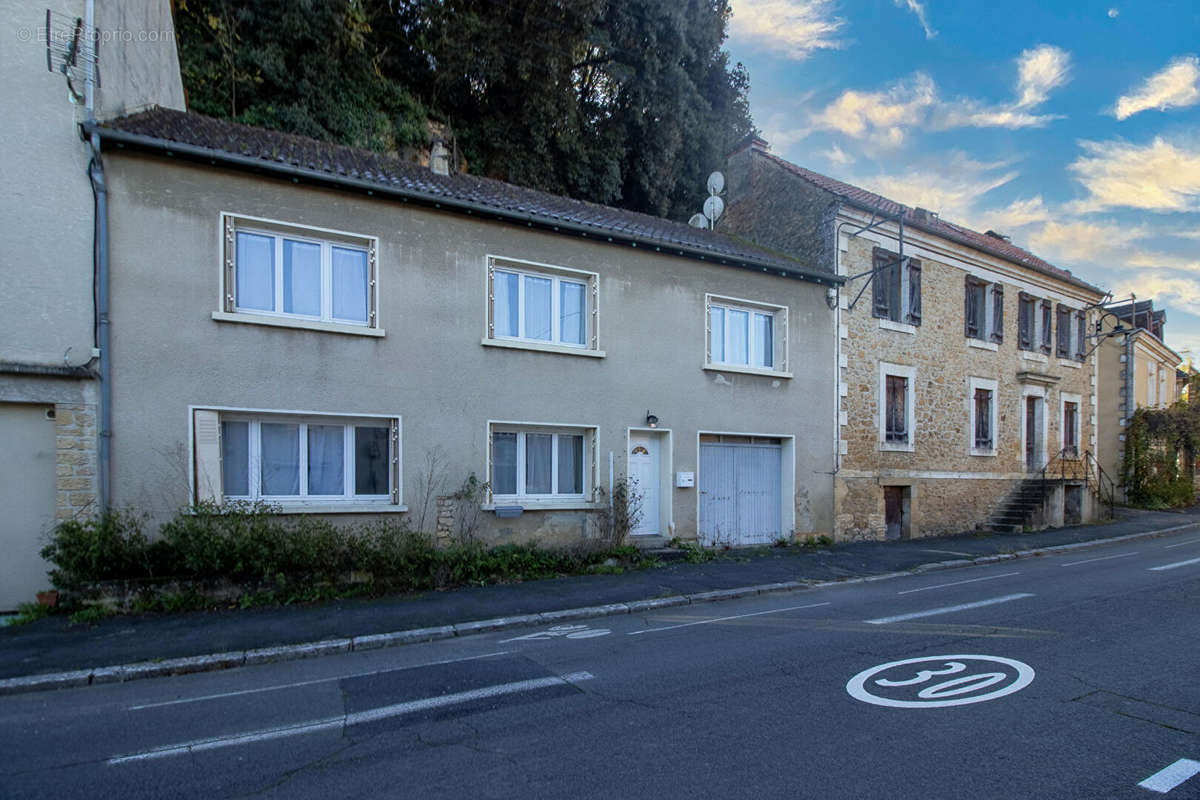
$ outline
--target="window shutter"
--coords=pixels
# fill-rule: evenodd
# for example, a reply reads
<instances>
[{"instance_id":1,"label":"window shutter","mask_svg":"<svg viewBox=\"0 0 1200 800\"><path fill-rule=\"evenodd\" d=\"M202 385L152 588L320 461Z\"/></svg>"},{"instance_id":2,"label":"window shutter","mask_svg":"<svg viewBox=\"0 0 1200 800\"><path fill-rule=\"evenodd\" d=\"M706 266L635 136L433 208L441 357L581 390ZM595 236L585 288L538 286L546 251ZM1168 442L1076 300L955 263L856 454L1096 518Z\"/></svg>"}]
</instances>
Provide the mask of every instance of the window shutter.
<instances>
[{"instance_id":1,"label":"window shutter","mask_svg":"<svg viewBox=\"0 0 1200 800\"><path fill-rule=\"evenodd\" d=\"M908 322L919 326L921 322L921 267L920 262L914 259L909 259L909 303Z\"/></svg>"},{"instance_id":2,"label":"window shutter","mask_svg":"<svg viewBox=\"0 0 1200 800\"><path fill-rule=\"evenodd\" d=\"M1087 346L1086 347L1087 324L1086 315L1082 312L1076 312L1076 349L1075 358L1080 361L1086 360L1086 356Z\"/></svg>"},{"instance_id":3,"label":"window shutter","mask_svg":"<svg viewBox=\"0 0 1200 800\"><path fill-rule=\"evenodd\" d=\"M194 438L194 497L196 503L208 501L220 504L223 498L220 429L219 415L216 411L206 410L195 410L193 434Z\"/></svg>"},{"instance_id":4,"label":"window shutter","mask_svg":"<svg viewBox=\"0 0 1200 800\"><path fill-rule=\"evenodd\" d=\"M973 334L972 325L973 320L972 309L972 281L969 276L964 278L964 335L968 338L972 338Z\"/></svg>"},{"instance_id":5,"label":"window shutter","mask_svg":"<svg viewBox=\"0 0 1200 800\"><path fill-rule=\"evenodd\" d=\"M992 341L999 343L1003 341L1004 314L1003 289L999 284L992 285L993 301L993 311L991 337Z\"/></svg>"},{"instance_id":6,"label":"window shutter","mask_svg":"<svg viewBox=\"0 0 1200 800\"><path fill-rule=\"evenodd\" d=\"M235 276L234 272L235 256L235 243L236 231L233 217L227 216L224 219L224 273L222 306L225 312L233 313L234 309L235 293Z\"/></svg>"},{"instance_id":7,"label":"window shutter","mask_svg":"<svg viewBox=\"0 0 1200 800\"><path fill-rule=\"evenodd\" d=\"M1049 300L1043 300L1040 305L1041 319L1042 323L1041 338L1041 349L1043 353L1048 354L1052 351L1053 333L1053 318L1051 304Z\"/></svg>"},{"instance_id":8,"label":"window shutter","mask_svg":"<svg viewBox=\"0 0 1200 800\"><path fill-rule=\"evenodd\" d=\"M872 276L873 316L887 319L889 315L889 291L891 274L891 270L882 270L881 266L888 260L888 256L881 250L875 249L874 254L873 267L875 271Z\"/></svg>"}]
</instances>

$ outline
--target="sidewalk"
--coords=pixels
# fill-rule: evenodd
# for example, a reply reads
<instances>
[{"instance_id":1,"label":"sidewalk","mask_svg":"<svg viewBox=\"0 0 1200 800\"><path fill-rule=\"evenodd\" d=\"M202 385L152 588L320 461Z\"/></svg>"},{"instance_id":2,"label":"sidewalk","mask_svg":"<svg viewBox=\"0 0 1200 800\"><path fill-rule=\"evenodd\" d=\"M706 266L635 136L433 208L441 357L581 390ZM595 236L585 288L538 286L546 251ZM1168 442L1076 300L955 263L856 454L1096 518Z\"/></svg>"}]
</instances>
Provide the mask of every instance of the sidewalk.
<instances>
[{"instance_id":1,"label":"sidewalk","mask_svg":"<svg viewBox=\"0 0 1200 800\"><path fill-rule=\"evenodd\" d=\"M1200 525L1200 506L1181 512L1149 512L1120 510L1114 522L1022 534L971 534L885 543L876 542L846 543L816 552L797 547L734 551L708 563L669 562L667 566L615 575L582 576L368 600L351 600L314 605L229 611L111 617L91 626L71 625L65 617L50 617L27 625L0 628L0 680L83 669L71 682L46 680L39 688L101 682L91 669L151 661L160 669L106 673L106 681L201 669L195 665L162 665L163 660L220 653L232 654L208 668L350 650L353 637L459 625L426 635L363 640L362 648L469 633L471 628L484 629L553 622L539 618L469 627L473 621L562 612L565 618L599 615L592 607L668 598L663 605L723 599L693 595L789 582L811 584L921 569L947 568L990 557L1138 535L1150 535L1180 526ZM264 653L248 658L244 651L332 640L342 641L300 652ZM620 607L606 613L626 613L631 609Z\"/></svg>"}]
</instances>

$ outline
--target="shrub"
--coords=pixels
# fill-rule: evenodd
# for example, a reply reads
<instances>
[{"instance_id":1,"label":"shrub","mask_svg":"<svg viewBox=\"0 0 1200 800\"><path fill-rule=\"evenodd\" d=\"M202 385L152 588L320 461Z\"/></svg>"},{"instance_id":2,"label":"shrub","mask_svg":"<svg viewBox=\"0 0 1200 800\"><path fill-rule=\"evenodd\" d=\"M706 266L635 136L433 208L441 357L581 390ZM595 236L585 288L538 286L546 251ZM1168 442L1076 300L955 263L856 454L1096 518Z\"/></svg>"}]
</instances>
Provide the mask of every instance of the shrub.
<instances>
[{"instance_id":1,"label":"shrub","mask_svg":"<svg viewBox=\"0 0 1200 800\"><path fill-rule=\"evenodd\" d=\"M155 574L156 562L163 558L162 548L151 548L143 531L143 520L130 511L108 511L94 518L82 520L74 519L58 523L54 529L49 542L40 550L41 557L56 566L50 573L51 583L58 589L68 588L87 582L100 580L149 577Z\"/></svg>"}]
</instances>

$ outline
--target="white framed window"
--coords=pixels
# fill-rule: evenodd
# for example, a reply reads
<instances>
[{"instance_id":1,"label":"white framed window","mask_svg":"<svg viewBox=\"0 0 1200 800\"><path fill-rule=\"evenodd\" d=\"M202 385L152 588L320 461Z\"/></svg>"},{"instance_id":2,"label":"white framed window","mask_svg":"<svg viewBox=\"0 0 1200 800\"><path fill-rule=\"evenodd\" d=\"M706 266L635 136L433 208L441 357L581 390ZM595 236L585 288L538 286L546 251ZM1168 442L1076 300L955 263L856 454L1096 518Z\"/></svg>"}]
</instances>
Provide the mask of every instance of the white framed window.
<instances>
[{"instance_id":1,"label":"white framed window","mask_svg":"<svg viewBox=\"0 0 1200 800\"><path fill-rule=\"evenodd\" d=\"M706 326L705 353L705 368L789 376L787 371L788 355L788 320L787 307L707 294L705 301Z\"/></svg>"},{"instance_id":2,"label":"white framed window","mask_svg":"<svg viewBox=\"0 0 1200 800\"><path fill-rule=\"evenodd\" d=\"M598 324L598 275L594 273L513 259L489 257L487 275L487 330L484 344L518 347L588 355L604 355L599 351Z\"/></svg>"},{"instance_id":3,"label":"white framed window","mask_svg":"<svg viewBox=\"0 0 1200 800\"><path fill-rule=\"evenodd\" d=\"M1062 392L1060 396L1060 415L1061 429L1060 429L1062 453L1065 458L1078 458L1080 453L1082 406L1082 399L1080 395Z\"/></svg>"},{"instance_id":4,"label":"white framed window","mask_svg":"<svg viewBox=\"0 0 1200 800\"><path fill-rule=\"evenodd\" d=\"M596 466L596 426L490 422L489 427L489 491L495 505L538 505L555 506L588 504L594 499Z\"/></svg>"},{"instance_id":5,"label":"white framed window","mask_svg":"<svg viewBox=\"0 0 1200 800\"><path fill-rule=\"evenodd\" d=\"M965 280L964 301L964 334L969 339L1000 344L1003 340L1003 288L1000 284L990 283L968 275Z\"/></svg>"},{"instance_id":6,"label":"white framed window","mask_svg":"<svg viewBox=\"0 0 1200 800\"><path fill-rule=\"evenodd\" d=\"M917 258L905 257L902 262L898 254L877 247L873 249L872 304L873 316L882 320L906 325L919 326L922 318L921 289L921 263Z\"/></svg>"},{"instance_id":7,"label":"white framed window","mask_svg":"<svg viewBox=\"0 0 1200 800\"><path fill-rule=\"evenodd\" d=\"M887 363L880 361L879 367L878 420L880 450L913 451L916 431L915 396L916 368L912 366Z\"/></svg>"},{"instance_id":8,"label":"white framed window","mask_svg":"<svg viewBox=\"0 0 1200 800\"><path fill-rule=\"evenodd\" d=\"M230 409L193 409L193 444L196 499L220 502L236 500L268 502L289 509L318 507L325 509L400 506L401 471L400 466L400 416L357 416Z\"/></svg>"},{"instance_id":9,"label":"white framed window","mask_svg":"<svg viewBox=\"0 0 1200 800\"><path fill-rule=\"evenodd\" d=\"M996 456L998 432L997 421L998 395L998 382L992 379L972 377L968 378L968 451L970 455L983 456Z\"/></svg>"},{"instance_id":10,"label":"white framed window","mask_svg":"<svg viewBox=\"0 0 1200 800\"><path fill-rule=\"evenodd\" d=\"M222 319L346 331L377 331L377 238L229 214L222 214L223 246Z\"/></svg>"}]
</instances>

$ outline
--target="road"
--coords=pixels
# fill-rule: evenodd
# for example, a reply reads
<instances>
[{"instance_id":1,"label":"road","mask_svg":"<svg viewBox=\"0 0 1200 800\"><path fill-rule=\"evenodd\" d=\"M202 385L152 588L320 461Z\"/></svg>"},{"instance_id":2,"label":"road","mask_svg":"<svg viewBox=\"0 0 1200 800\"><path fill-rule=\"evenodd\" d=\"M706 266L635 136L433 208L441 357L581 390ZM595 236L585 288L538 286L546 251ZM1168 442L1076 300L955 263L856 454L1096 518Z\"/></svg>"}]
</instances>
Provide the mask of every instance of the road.
<instances>
[{"instance_id":1,"label":"road","mask_svg":"<svg viewBox=\"0 0 1200 800\"><path fill-rule=\"evenodd\" d=\"M1200 798L1200 531L1199 527L1170 536L961 569L520 630L214 673L0 698L0 797L154 798L502 797L639 798L756 797L823 798Z\"/></svg>"}]
</instances>

